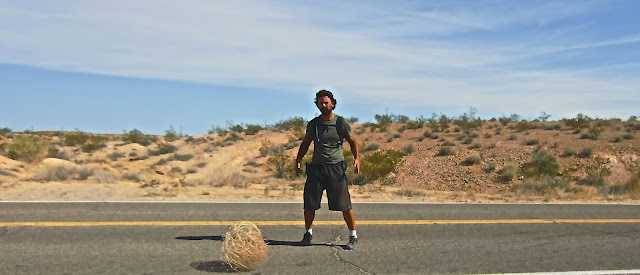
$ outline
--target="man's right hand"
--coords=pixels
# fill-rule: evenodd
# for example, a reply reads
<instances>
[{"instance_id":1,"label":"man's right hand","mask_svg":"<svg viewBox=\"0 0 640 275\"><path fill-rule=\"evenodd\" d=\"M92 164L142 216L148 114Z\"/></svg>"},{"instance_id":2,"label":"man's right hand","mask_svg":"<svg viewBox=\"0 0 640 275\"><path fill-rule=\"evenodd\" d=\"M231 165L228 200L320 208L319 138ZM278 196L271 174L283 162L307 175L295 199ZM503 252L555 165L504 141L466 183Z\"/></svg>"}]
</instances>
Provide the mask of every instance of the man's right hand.
<instances>
[{"instance_id":1,"label":"man's right hand","mask_svg":"<svg viewBox=\"0 0 640 275\"><path fill-rule=\"evenodd\" d=\"M296 176L298 176L299 177L302 172L303 172L301 167L301 163L299 162L297 162L296 165Z\"/></svg>"}]
</instances>

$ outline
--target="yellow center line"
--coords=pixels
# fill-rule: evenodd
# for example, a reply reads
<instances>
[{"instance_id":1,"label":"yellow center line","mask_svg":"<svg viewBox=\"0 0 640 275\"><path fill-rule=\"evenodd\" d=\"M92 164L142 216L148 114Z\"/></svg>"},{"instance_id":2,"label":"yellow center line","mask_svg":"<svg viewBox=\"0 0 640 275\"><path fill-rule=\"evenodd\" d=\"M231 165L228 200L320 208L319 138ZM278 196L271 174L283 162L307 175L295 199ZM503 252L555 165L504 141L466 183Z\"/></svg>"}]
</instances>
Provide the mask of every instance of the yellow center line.
<instances>
[{"instance_id":1,"label":"yellow center line","mask_svg":"<svg viewBox=\"0 0 640 275\"><path fill-rule=\"evenodd\" d=\"M640 223L640 219L494 219L490 220L363 220L357 221L357 225L444 225L467 224L539 224L570 223L574 224L583 223ZM28 222L0 222L0 227L88 227L111 226L230 226L238 221L50 221ZM304 221L250 221L259 226L299 226L304 225ZM343 225L344 221L340 220L330 221L319 221L314 221L314 225Z\"/></svg>"}]
</instances>

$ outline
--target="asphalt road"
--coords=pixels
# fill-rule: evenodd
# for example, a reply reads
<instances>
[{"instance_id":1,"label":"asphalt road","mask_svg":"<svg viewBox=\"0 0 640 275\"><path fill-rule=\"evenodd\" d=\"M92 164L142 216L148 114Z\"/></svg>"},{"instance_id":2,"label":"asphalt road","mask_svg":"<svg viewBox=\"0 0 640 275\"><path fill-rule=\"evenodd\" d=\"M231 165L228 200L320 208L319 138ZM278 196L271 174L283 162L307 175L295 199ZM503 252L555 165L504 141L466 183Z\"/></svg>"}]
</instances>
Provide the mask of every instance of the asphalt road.
<instances>
[{"instance_id":1,"label":"asphalt road","mask_svg":"<svg viewBox=\"0 0 640 275\"><path fill-rule=\"evenodd\" d=\"M249 220L258 223L269 246L269 257L266 263L252 272L272 274L390 274L401 273L424 274L473 274L577 271L575 274L600 271L592 274L626 274L640 272L640 205L538 204L396 204L360 203L355 205L360 243L355 251L342 250L349 235L340 213L328 211L325 204L317 213L314 231L314 245L305 247L295 245L303 233L301 203L143 203L103 202L79 203L20 203L0 202L0 274L199 274L233 272L221 260L222 237L232 221Z\"/></svg>"}]
</instances>

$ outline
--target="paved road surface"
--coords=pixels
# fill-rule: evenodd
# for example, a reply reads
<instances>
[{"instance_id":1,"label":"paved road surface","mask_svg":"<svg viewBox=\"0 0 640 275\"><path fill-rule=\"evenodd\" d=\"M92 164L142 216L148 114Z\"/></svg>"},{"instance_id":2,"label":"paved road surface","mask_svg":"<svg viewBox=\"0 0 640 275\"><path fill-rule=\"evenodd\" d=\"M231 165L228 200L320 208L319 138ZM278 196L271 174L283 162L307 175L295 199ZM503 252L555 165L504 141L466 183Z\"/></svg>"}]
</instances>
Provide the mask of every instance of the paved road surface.
<instances>
[{"instance_id":1,"label":"paved road surface","mask_svg":"<svg viewBox=\"0 0 640 275\"><path fill-rule=\"evenodd\" d=\"M221 260L220 250L222 238L230 222L241 220L256 221L269 243L269 260L253 273L282 274L379 274L402 273L425 274L465 274L588 271L592 274L627 274L640 272L640 205L532 204L392 204L362 203L354 205L359 223L358 234L361 240L356 251L346 251L340 246L346 242L348 231L342 223L340 213L327 211L325 204L317 214L317 223L314 229L314 245L307 247L295 246L302 236L301 203L116 203L112 202L82 203L18 203L0 202L0 274L202 274L232 272Z\"/></svg>"}]
</instances>

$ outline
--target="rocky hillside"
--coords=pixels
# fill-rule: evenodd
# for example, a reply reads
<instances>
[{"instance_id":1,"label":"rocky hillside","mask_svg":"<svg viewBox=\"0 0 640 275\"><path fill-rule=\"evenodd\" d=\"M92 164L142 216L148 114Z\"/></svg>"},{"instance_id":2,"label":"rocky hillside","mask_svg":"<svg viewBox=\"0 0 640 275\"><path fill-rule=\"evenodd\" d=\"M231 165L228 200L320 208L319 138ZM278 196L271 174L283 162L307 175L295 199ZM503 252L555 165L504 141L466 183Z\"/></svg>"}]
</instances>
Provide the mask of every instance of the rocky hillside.
<instances>
[{"instance_id":1,"label":"rocky hillside","mask_svg":"<svg viewBox=\"0 0 640 275\"><path fill-rule=\"evenodd\" d=\"M363 153L363 175L348 174L355 185L351 187L354 200L395 200L399 199L437 201L601 201L605 200L626 201L640 199L640 186L638 182L640 138L636 136L640 123L632 119L625 121L615 119L605 120L579 117L562 121L458 120L445 121L380 120L376 123L353 124L353 128ZM202 136L157 136L145 135L136 130L123 135L99 135L75 132L49 132L21 133L4 130L0 136L0 199L11 200L36 199L124 199L246 199L261 200L280 199L295 200L300 198L305 178L296 178L291 167L299 144L300 129L254 129L250 132L240 127L236 132L224 131ZM107 195L80 194L79 189Z\"/></svg>"}]
</instances>

